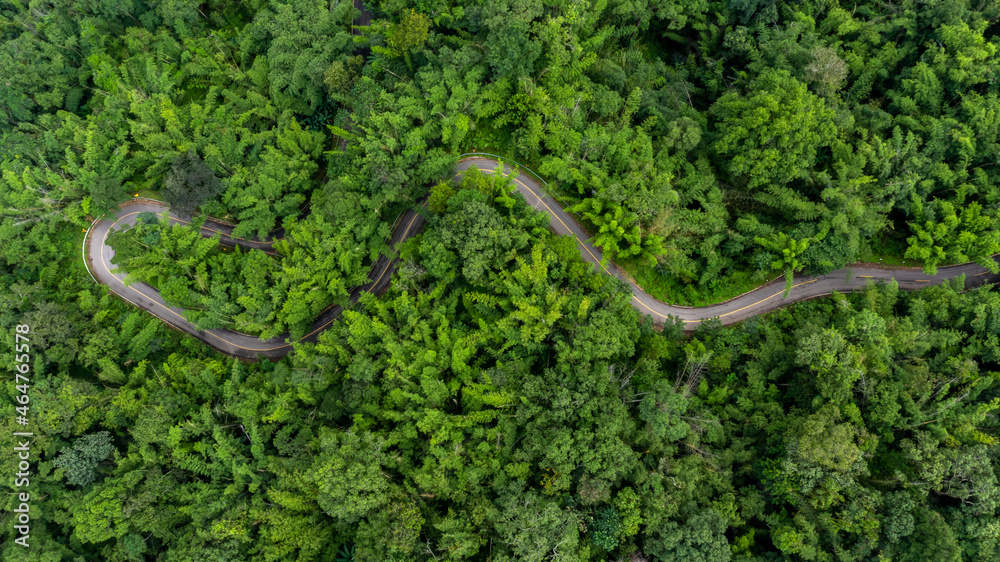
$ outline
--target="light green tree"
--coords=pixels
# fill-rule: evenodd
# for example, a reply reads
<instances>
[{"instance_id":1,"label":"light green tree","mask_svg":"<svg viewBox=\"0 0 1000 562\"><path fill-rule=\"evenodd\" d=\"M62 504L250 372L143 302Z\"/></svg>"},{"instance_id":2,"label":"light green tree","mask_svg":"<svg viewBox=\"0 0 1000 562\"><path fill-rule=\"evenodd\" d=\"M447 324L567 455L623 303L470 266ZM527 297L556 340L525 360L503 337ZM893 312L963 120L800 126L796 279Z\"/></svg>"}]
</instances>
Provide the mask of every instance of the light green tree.
<instances>
[{"instance_id":1,"label":"light green tree","mask_svg":"<svg viewBox=\"0 0 1000 562\"><path fill-rule=\"evenodd\" d=\"M598 231L590 242L602 248L604 255L602 261L605 265L609 259L634 257L643 263L654 263L657 255L663 253L663 238L655 235L648 235L643 237L637 217L632 213L625 210L619 203L605 202L595 197L586 199L571 207L572 211L580 213L597 227Z\"/></svg>"},{"instance_id":2,"label":"light green tree","mask_svg":"<svg viewBox=\"0 0 1000 562\"><path fill-rule=\"evenodd\" d=\"M812 238L796 240L781 232L768 238L760 237L755 237L755 242L766 249L776 253L778 258L772 261L771 265L773 269L783 271L785 276L785 292L783 296L787 297L793 286L794 273L802 268L802 264L798 258L809 247L813 240Z\"/></svg>"},{"instance_id":3,"label":"light green tree","mask_svg":"<svg viewBox=\"0 0 1000 562\"><path fill-rule=\"evenodd\" d=\"M346 432L327 430L322 432L319 451L307 478L318 490L317 500L320 506L328 515L345 524L352 524L388 503L389 483L381 468L384 444L380 438L366 432L352 431Z\"/></svg>"},{"instance_id":4,"label":"light green tree","mask_svg":"<svg viewBox=\"0 0 1000 562\"><path fill-rule=\"evenodd\" d=\"M830 144L836 133L832 111L802 83L785 70L767 69L756 78L745 96L732 92L721 97L710 110L719 118L718 127L720 137L714 147L720 155L729 158L728 171L751 189L767 186L779 186L806 175L813 168L819 148Z\"/></svg>"},{"instance_id":5,"label":"light green tree","mask_svg":"<svg viewBox=\"0 0 1000 562\"><path fill-rule=\"evenodd\" d=\"M915 235L907 238L908 248L904 257L922 260L925 273L932 275L937 273L939 263L975 261L995 274L1000 272L1000 267L992 256L1000 251L1000 232L993 227L995 217L983 213L981 204L974 202L961 207L962 200L957 201L962 211L957 213L955 205L948 201L935 199L930 206L933 212L926 212L923 204L914 196L914 208L916 220L909 224Z\"/></svg>"}]
</instances>

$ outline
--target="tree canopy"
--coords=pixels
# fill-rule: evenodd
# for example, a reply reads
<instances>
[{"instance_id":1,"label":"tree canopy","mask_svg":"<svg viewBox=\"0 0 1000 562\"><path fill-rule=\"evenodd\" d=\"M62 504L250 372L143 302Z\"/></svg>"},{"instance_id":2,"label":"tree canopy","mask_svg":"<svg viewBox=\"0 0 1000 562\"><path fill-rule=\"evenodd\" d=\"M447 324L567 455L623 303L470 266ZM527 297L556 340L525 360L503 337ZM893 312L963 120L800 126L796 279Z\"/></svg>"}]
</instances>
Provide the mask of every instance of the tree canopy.
<instances>
[{"instance_id":1,"label":"tree canopy","mask_svg":"<svg viewBox=\"0 0 1000 562\"><path fill-rule=\"evenodd\" d=\"M909 293L890 282L808 301L727 327L710 320L684 335L676 318L655 326L632 307L629 287L582 260L576 240L555 236L504 174L453 173L464 152L496 152L540 173L548 193L577 215L605 255L656 297L680 304L719 302L778 275L826 273L863 260L935 270L969 260L997 272L1000 4L965 0L719 1L378 0L359 13L355 3L275 0L185 2L29 0L0 5L0 341L29 367L27 386L9 385L0 424L6 435L30 431L30 549L17 544L13 515L23 489L8 477L0 559L133 561L728 560L996 560L1000 554L1000 297L992 282L971 289L962 278ZM281 360L242 361L219 353L93 283L80 252L89 226L135 196L163 199L186 213L187 225L149 214L107 236L128 283L147 282L201 329L230 328L268 339L285 333L298 340L325 310L344 310L314 342L300 342ZM388 290L349 300L381 255L398 259ZM426 221L422 232L396 248L387 243L397 215L415 207ZM237 249L196 230L208 222L234 237L274 241L258 250ZM20 458L0 457L3 475L17 474Z\"/></svg>"}]
</instances>

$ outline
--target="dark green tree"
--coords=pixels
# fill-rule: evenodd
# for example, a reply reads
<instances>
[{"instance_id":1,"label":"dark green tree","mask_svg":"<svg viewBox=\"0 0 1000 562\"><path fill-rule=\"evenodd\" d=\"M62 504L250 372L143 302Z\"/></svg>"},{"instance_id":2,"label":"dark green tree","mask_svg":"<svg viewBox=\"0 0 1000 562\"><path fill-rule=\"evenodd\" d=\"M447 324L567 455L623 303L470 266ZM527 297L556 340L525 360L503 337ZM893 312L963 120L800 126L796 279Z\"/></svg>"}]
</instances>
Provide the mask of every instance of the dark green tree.
<instances>
[{"instance_id":1,"label":"dark green tree","mask_svg":"<svg viewBox=\"0 0 1000 562\"><path fill-rule=\"evenodd\" d=\"M96 471L99 464L108 458L111 452L115 450L111 440L111 435L107 430L95 433L84 435L75 440L71 449L66 449L54 460L54 464L57 468L65 470L65 478L68 484L83 487L93 483L97 478Z\"/></svg>"},{"instance_id":2,"label":"dark green tree","mask_svg":"<svg viewBox=\"0 0 1000 562\"><path fill-rule=\"evenodd\" d=\"M164 181L162 195L165 201L182 212L192 212L204 203L219 196L222 191L222 184L196 152L192 149L185 153L177 156L172 160L170 169Z\"/></svg>"}]
</instances>

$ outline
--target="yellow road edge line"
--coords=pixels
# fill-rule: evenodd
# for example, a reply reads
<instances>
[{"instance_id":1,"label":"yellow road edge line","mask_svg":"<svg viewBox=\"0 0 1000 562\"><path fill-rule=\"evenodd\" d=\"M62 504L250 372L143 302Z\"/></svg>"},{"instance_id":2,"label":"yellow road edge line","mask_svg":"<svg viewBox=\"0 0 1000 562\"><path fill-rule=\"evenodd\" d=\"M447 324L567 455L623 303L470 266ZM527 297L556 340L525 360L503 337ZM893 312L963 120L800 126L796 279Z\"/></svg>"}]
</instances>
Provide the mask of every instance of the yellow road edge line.
<instances>
[{"instance_id":1,"label":"yellow road edge line","mask_svg":"<svg viewBox=\"0 0 1000 562\"><path fill-rule=\"evenodd\" d=\"M269 348L248 348L226 339L208 330L198 332L206 334L237 348L249 351L260 352L272 351L290 347L292 342ZM148 299L155 305L169 312L188 324L193 324L180 314L168 307L159 303L153 298L134 287L124 284L124 279L122 279L123 286ZM102 237L101 246L106 246L106 239L111 230L125 218L147 211L138 211L120 216L109 228ZM299 341L309 337L321 330L337 319L335 317L302 337ZM373 286L378 283L391 266L391 258L378 278L373 282ZM107 264L102 250L101 255L102 266L108 274L114 277ZM416 214L411 220L404 232L403 238L405 238L416 218ZM144 308L123 295L119 295L139 308Z\"/></svg>"},{"instance_id":2,"label":"yellow road edge line","mask_svg":"<svg viewBox=\"0 0 1000 562\"><path fill-rule=\"evenodd\" d=\"M285 238L272 239L271 241L263 241L238 237L232 235L221 231L202 226L201 229L206 231L218 233L233 240L239 240L250 243L268 245L273 245L275 242L285 240ZM171 216L170 219L183 224L191 224L191 222Z\"/></svg>"},{"instance_id":3,"label":"yellow road edge line","mask_svg":"<svg viewBox=\"0 0 1000 562\"><path fill-rule=\"evenodd\" d=\"M566 225L561 219L544 201L531 187L522 182L517 177L512 177L508 174L500 174L518 183L530 192L546 209L552 217L559 221L559 223L575 237L581 246L595 261L598 266L608 275L613 275L603 264L601 260L596 257L584 243L582 240L573 233L571 228ZM496 173L496 171L491 169L480 169L477 167L478 170L485 173ZM459 173L454 176L456 178L462 174Z\"/></svg>"},{"instance_id":4,"label":"yellow road edge line","mask_svg":"<svg viewBox=\"0 0 1000 562\"><path fill-rule=\"evenodd\" d=\"M334 317L322 325L317 327L311 332L303 336L299 341L301 341L311 336L334 322L339 317ZM390 258L379 277L372 283L373 288L377 284L388 270L392 264L392 260ZM403 234L403 238L405 238L417 216L418 215L414 215Z\"/></svg>"},{"instance_id":5,"label":"yellow road edge line","mask_svg":"<svg viewBox=\"0 0 1000 562\"><path fill-rule=\"evenodd\" d=\"M563 222L531 187L522 182L517 177L511 177L506 174L500 174L508 177L522 186L534 195L550 214L554 218L560 222L571 234L572 230ZM785 293L784 289L761 300L741 308L718 316L720 318L734 314L760 304L780 294ZM653 310L633 293L633 299L637 302L651 314L658 316L662 319L666 319L667 316ZM612 275L594 255L583 243L577 236L577 241L598 264L606 274ZM817 281L819 279L813 279L792 286L792 289L810 283ZM681 320L685 323L693 323L700 322L703 320ZM478 169L482 172L495 173L495 170L490 170ZM453 176L456 178L461 175L460 173Z\"/></svg>"},{"instance_id":6,"label":"yellow road edge line","mask_svg":"<svg viewBox=\"0 0 1000 562\"><path fill-rule=\"evenodd\" d=\"M784 289L783 289L767 297L733 311L717 315L716 317L720 318L728 316L758 305L774 297L784 293ZM664 319L668 317L653 310L639 299L633 293L633 299L641 305L652 314L659 316ZM811 283L818 281L820 279L813 279L793 285L792 289ZM708 318L696 320L682 320L683 323L695 323L700 322Z\"/></svg>"},{"instance_id":7,"label":"yellow road edge line","mask_svg":"<svg viewBox=\"0 0 1000 562\"><path fill-rule=\"evenodd\" d=\"M184 323L191 324L191 322L175 311L168 307L158 302L133 286L125 285L124 280L122 278L123 288L131 290L137 294L151 300L153 304L180 318ZM264 349L262 348L248 348L230 341L208 330L200 331L237 348L246 350L259 352L275 350L291 346L287 343L276 347ZM118 218L108 229L102 239L101 246L106 246L106 239L111 230L124 219L130 216L138 214L146 211L136 211L138 212L129 213ZM113 277L115 275L109 270L103 251L101 253L101 263L107 273ZM120 295L127 300L133 302L123 295ZM144 308L135 303L132 303L140 308ZM166 321L166 319L160 319Z\"/></svg>"},{"instance_id":8,"label":"yellow road edge line","mask_svg":"<svg viewBox=\"0 0 1000 562\"><path fill-rule=\"evenodd\" d=\"M574 232L547 204L537 192L519 179L508 174L499 174L512 180L530 192L545 208L552 218L556 219L578 242L605 274L613 275ZM206 330L199 332L210 335L221 341L240 349L257 352L272 351L292 346L291 342L271 348L248 348L227 340L211 331ZM123 286L148 299L154 304L176 316L186 323L191 324L186 318L132 286L125 285L122 278ZM237 237L212 228L200 227L204 230L221 234L231 239L258 244L271 245L286 238L275 239L267 242ZM732 315L763 303L785 292L783 289L767 297L733 311L715 316L720 318ZM122 215L109 227L101 241L101 247L106 246L106 239L111 230L125 218L147 211L138 211ZM632 298L651 314L666 320L666 315L656 312L633 293ZM302 337L299 341L312 336L336 320L335 317ZM374 288L389 269L392 263L391 258L386 266L372 284ZM107 273L114 278L101 251L101 263ZM792 289L820 280L812 279L793 285ZM416 218L414 215L404 232L404 240ZM482 169L476 166L482 173L497 173L495 169ZM705 319L682 320L683 323L698 323ZM191 223L175 217L169 217L174 221L185 224ZM123 295L119 295L139 308L143 308ZM915 282L931 283L931 280L915 280ZM860 275L856 277L871 279L875 277ZM979 276L991 273L987 271L973 275ZM452 178L457 178L463 174L459 172Z\"/></svg>"}]
</instances>

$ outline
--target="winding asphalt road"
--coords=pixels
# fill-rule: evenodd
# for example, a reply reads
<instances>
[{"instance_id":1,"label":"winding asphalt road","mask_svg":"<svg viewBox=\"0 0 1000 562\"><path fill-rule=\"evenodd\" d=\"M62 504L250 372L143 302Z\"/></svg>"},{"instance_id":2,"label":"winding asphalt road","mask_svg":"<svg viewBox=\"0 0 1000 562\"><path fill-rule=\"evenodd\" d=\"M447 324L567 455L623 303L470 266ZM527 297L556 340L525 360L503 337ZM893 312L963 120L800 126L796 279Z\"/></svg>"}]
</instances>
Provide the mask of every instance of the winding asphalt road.
<instances>
[{"instance_id":1,"label":"winding asphalt road","mask_svg":"<svg viewBox=\"0 0 1000 562\"><path fill-rule=\"evenodd\" d=\"M966 288L994 281L998 278L979 265L972 263L939 268L938 275L929 276L915 269L884 269L865 267L844 268L823 276L796 276L793 289L787 298L783 297L784 283L772 283L720 304L702 307L685 307L666 304L648 295L613 264L601 265L601 251L587 241L588 235L529 175L512 178L518 191L533 208L549 215L551 229L557 234L575 236L584 259L593 264L597 271L621 279L632 292L632 305L642 313L651 316L655 324L665 323L671 315L680 318L686 331L692 331L702 320L718 317L726 325L796 302L829 294L834 291L847 292L862 289L869 281L895 279L902 289L919 289L966 274ZM155 289L140 282L127 287L124 283L125 274L112 274L114 251L106 243L108 232L134 223L141 212L161 213L169 208L164 203L150 200L135 200L110 217L95 224L86 243L89 266L94 277L128 302L146 310L174 327L202 340L226 354L251 359L265 357L274 359L284 356L293 350L288 333L263 341L254 336L226 330L199 330L184 318L181 309L166 305ZM283 236L283 231L277 230L265 240L244 239L232 236L232 226L208 219L201 230L204 236L219 234L221 243L271 252L271 246ZM350 291L350 302L357 302L362 292L381 293L388 287L398 260L382 255L371 267L368 283ZM424 225L424 217L413 209L402 214L394 227L389 243L391 248L418 233ZM301 341L314 341L319 333L330 326L342 311L341 306L331 306L318 316L312 329ZM482 156L462 159L456 167L458 179L464 170L474 167L492 174L500 163ZM171 215L171 223L187 223L182 219Z\"/></svg>"},{"instance_id":2,"label":"winding asphalt road","mask_svg":"<svg viewBox=\"0 0 1000 562\"><path fill-rule=\"evenodd\" d=\"M183 316L183 309L166 305L156 289L144 283L135 283L127 287L124 282L126 275L111 273L117 267L110 262L116 253L106 242L111 231L135 224L139 214L145 212L162 213L169 208L165 203L151 200L135 200L130 204L123 207L112 216L95 224L86 243L90 271L95 278L125 300L149 312L176 328L198 338L226 354L249 359L261 357L277 359L293 351L288 333L266 340L261 340L254 336L223 329L200 330ZM232 226L207 219L202 228L202 234L207 237L218 234L223 245L237 245L273 253L272 245L283 238L283 230L276 230L263 241L231 236ZM397 261L382 255L370 267L369 282L352 290L349 297L351 302L357 302L362 292L381 294L389 286ZM399 217L389 241L390 248L419 232L425 222L423 216L410 209ZM324 310L315 321L312 329L300 341L315 341L319 333L330 326L343 310L338 304ZM170 214L171 224L185 224L189 222Z\"/></svg>"},{"instance_id":3,"label":"winding asphalt road","mask_svg":"<svg viewBox=\"0 0 1000 562\"><path fill-rule=\"evenodd\" d=\"M930 276L917 269L885 269L866 267L851 267L839 269L822 276L795 275L792 292L784 299L784 280L769 284L725 302L703 307L687 307L666 304L651 297L633 282L615 264L601 265L602 252L587 241L589 237L576 221L563 211L562 206L544 194L542 189L529 175L513 178L518 190L532 207L549 215L551 228L558 234L575 236L584 259L593 264L596 270L624 281L632 291L632 305L642 313L651 316L656 324L664 323L671 315L683 320L685 331L691 331L703 320L719 317L724 325L732 324L753 316L804 300L830 294L834 291L847 292L863 289L869 281L895 279L902 289L920 289L966 274L966 288L979 286L1000 276L995 276L979 264L971 263L939 268L936 275ZM473 157L462 160L457 167L460 171L475 166L485 171L493 171L497 165L494 159Z\"/></svg>"}]
</instances>

